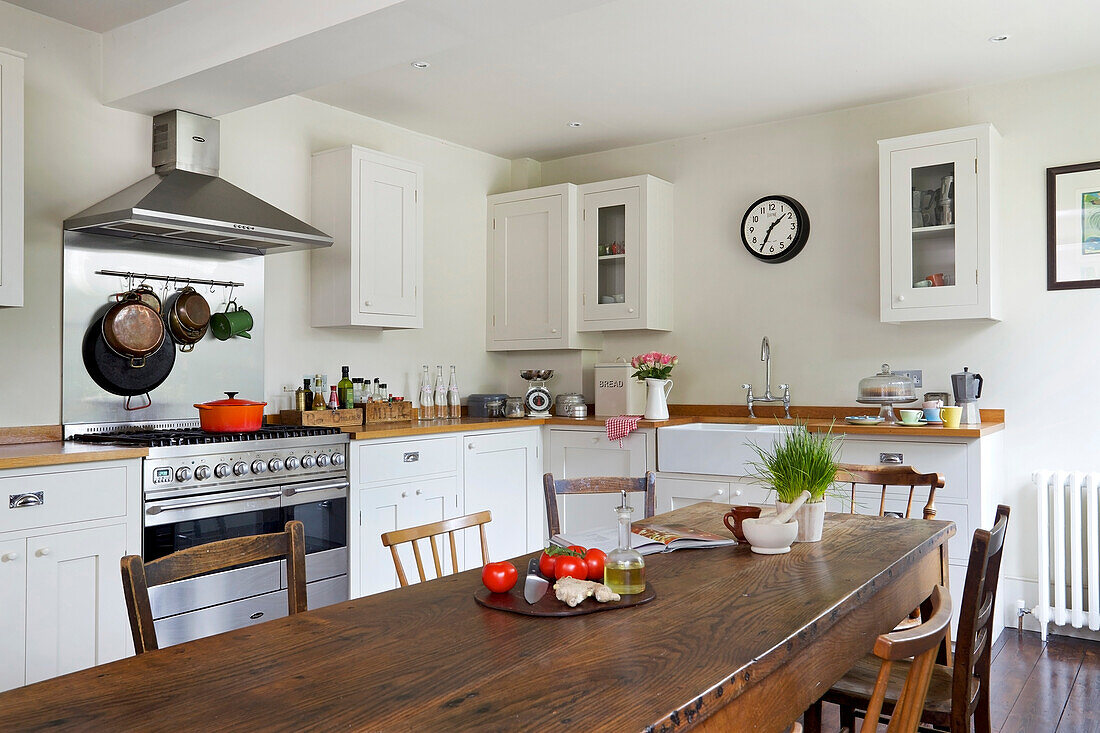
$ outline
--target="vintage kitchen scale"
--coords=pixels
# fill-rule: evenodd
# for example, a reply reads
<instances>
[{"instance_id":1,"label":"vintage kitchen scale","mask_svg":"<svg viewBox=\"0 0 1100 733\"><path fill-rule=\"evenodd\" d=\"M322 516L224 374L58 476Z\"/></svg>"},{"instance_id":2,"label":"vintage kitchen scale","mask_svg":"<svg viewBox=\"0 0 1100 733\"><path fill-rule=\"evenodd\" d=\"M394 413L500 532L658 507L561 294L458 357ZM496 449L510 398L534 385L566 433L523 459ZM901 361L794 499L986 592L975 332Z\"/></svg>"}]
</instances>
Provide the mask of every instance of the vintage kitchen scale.
<instances>
[{"instance_id":1,"label":"vintage kitchen scale","mask_svg":"<svg viewBox=\"0 0 1100 733\"><path fill-rule=\"evenodd\" d=\"M519 375L529 384L524 400L528 418L547 418L551 417L552 397L550 391L546 388L545 383L554 377L554 370L522 370Z\"/></svg>"}]
</instances>

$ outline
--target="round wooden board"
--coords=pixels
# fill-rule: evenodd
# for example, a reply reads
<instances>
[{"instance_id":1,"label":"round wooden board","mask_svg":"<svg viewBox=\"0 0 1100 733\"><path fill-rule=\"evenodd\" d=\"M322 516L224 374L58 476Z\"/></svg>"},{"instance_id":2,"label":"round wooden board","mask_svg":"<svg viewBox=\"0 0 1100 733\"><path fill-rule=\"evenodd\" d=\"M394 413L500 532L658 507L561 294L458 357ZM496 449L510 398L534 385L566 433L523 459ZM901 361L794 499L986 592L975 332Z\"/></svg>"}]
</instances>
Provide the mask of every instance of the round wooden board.
<instances>
[{"instance_id":1,"label":"round wooden board","mask_svg":"<svg viewBox=\"0 0 1100 733\"><path fill-rule=\"evenodd\" d=\"M519 582L512 590L506 593L493 593L484 587L476 591L474 597L478 604L488 608L532 616L549 617L573 616L640 605L656 599L656 593L648 582L643 593L622 596L621 600L601 603L591 596L573 608L556 598L552 585L541 599L534 604L528 604L523 597L523 583Z\"/></svg>"}]
</instances>

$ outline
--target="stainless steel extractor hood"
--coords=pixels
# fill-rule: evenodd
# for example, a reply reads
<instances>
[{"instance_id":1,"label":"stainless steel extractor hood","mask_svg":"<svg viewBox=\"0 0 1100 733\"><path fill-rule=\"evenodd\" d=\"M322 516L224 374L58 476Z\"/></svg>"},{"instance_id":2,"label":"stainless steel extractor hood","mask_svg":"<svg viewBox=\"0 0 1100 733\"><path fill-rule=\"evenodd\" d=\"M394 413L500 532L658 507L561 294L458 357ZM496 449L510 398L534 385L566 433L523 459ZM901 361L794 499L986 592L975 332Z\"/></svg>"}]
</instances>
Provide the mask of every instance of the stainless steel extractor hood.
<instances>
[{"instance_id":1,"label":"stainless steel extractor hood","mask_svg":"<svg viewBox=\"0 0 1100 733\"><path fill-rule=\"evenodd\" d=\"M333 238L218 177L219 147L219 121L175 109L153 118L153 163L156 173L66 220L63 229L116 237L261 254L331 246Z\"/></svg>"}]
</instances>

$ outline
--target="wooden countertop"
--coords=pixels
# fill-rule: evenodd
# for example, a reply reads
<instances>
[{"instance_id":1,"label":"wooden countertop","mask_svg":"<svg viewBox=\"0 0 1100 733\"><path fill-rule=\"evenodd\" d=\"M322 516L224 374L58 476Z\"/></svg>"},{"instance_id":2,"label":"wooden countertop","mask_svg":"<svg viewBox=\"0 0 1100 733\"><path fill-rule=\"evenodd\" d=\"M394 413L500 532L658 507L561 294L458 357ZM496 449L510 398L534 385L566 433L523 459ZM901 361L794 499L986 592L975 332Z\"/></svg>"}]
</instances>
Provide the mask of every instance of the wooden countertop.
<instances>
[{"instance_id":1,"label":"wooden countertop","mask_svg":"<svg viewBox=\"0 0 1100 733\"><path fill-rule=\"evenodd\" d=\"M826 517L822 542L795 544L787 555L758 556L742 545L647 556L647 578L658 596L650 603L632 608L564 618L535 618L480 607L472 596L482 585L478 569L301 613L113 662L0 694L0 730L262 729L273 730L573 730L600 731L687 730L712 715L726 713L725 730L781 731L821 694L822 684L837 678L865 653L868 641L891 627L942 581L940 549L955 530L951 522L833 514ZM652 518L721 532L724 505L702 503Z\"/></svg>"},{"instance_id":2,"label":"wooden countertop","mask_svg":"<svg viewBox=\"0 0 1100 733\"><path fill-rule=\"evenodd\" d=\"M114 446L95 444L85 444L59 441L0 445L0 469L34 467L146 457L148 449L142 447Z\"/></svg>"}]
</instances>

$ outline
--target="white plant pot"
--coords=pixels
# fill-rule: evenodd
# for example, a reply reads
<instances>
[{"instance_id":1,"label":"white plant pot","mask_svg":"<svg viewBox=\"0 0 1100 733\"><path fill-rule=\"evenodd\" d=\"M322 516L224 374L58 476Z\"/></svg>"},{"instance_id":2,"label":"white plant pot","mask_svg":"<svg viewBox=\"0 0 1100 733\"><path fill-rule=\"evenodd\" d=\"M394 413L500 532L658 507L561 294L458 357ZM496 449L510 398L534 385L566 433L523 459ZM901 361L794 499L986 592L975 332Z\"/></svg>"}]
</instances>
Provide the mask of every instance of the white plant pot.
<instances>
[{"instance_id":1,"label":"white plant pot","mask_svg":"<svg viewBox=\"0 0 1100 733\"><path fill-rule=\"evenodd\" d=\"M646 378L647 398L644 418L648 420L665 420L669 418L667 402L667 397L673 385L672 380L665 380L650 378Z\"/></svg>"},{"instance_id":2,"label":"white plant pot","mask_svg":"<svg viewBox=\"0 0 1100 733\"><path fill-rule=\"evenodd\" d=\"M815 503L806 503L796 510L794 517L798 522L798 531L795 542L816 542L821 540L822 534L826 502L823 500ZM775 503L777 513L781 513L790 505L777 499Z\"/></svg>"}]
</instances>

